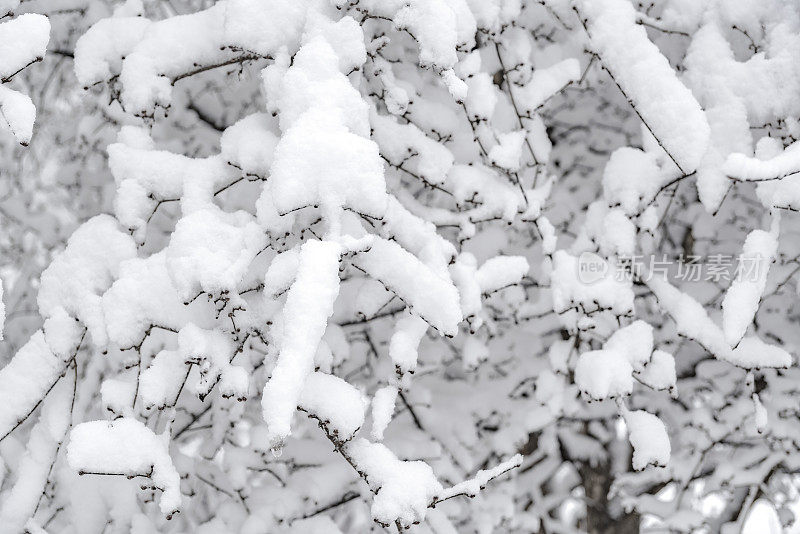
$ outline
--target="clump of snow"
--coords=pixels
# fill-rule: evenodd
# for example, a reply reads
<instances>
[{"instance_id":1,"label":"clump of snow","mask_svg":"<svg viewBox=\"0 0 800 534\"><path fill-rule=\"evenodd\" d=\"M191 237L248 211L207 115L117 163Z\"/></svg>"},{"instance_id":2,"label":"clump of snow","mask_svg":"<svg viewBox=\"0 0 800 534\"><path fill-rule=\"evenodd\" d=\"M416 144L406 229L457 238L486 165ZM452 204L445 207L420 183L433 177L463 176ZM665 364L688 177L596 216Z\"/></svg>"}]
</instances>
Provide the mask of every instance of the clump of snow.
<instances>
[{"instance_id":1,"label":"clump of snow","mask_svg":"<svg viewBox=\"0 0 800 534\"><path fill-rule=\"evenodd\" d=\"M102 346L107 343L107 337L101 296L108 288L118 273L120 263L136 256L136 246L130 236L119 230L115 220L108 215L99 215L84 223L70 238L65 249L42 274L38 298L39 310L44 317L49 317L61 309L80 320L88 329L95 344Z\"/></svg>"},{"instance_id":2,"label":"clump of snow","mask_svg":"<svg viewBox=\"0 0 800 534\"><path fill-rule=\"evenodd\" d=\"M268 176L278 138L273 131L274 120L267 113L254 113L242 119L225 129L220 139L220 154L229 163L239 168L245 174L258 177L264 179Z\"/></svg>"},{"instance_id":3,"label":"clump of snow","mask_svg":"<svg viewBox=\"0 0 800 534\"><path fill-rule=\"evenodd\" d=\"M428 507L443 489L430 466L421 461L401 461L383 444L370 442L362 438L354 440L347 448L347 452L353 459L359 470L365 473L370 487L375 493L371 509L373 519L386 526L398 522L405 528L423 520Z\"/></svg>"},{"instance_id":4,"label":"clump of snow","mask_svg":"<svg viewBox=\"0 0 800 534\"><path fill-rule=\"evenodd\" d=\"M414 372L417 366L417 362L419 345L428 328L428 323L418 316L409 314L401 318L397 323L389 344L389 355L393 363L398 374L402 375L408 372Z\"/></svg>"},{"instance_id":5,"label":"clump of snow","mask_svg":"<svg viewBox=\"0 0 800 534\"><path fill-rule=\"evenodd\" d=\"M578 59L569 58L548 67L535 70L529 80L521 90L515 89L515 93L518 97L520 102L520 112L530 115L537 111L545 102L569 84L578 80L581 74Z\"/></svg>"},{"instance_id":6,"label":"clump of snow","mask_svg":"<svg viewBox=\"0 0 800 534\"><path fill-rule=\"evenodd\" d=\"M319 372L312 372L306 379L299 400L298 406L305 411L317 418L332 438L339 442L350 441L363 424L368 400L358 389L342 379L330 374Z\"/></svg>"},{"instance_id":7,"label":"clump of snow","mask_svg":"<svg viewBox=\"0 0 800 534\"><path fill-rule=\"evenodd\" d=\"M554 312L561 313L576 306L584 313L602 310L608 310L619 316L627 316L633 314L634 304L634 297L631 287L630 282L617 277L613 271L613 266L609 266L605 260L594 254L588 262L582 257L580 263L578 258L563 250L556 250L553 255L553 266L551 278ZM602 269L601 278L590 280L581 274L581 269L590 264Z\"/></svg>"},{"instance_id":8,"label":"clump of snow","mask_svg":"<svg viewBox=\"0 0 800 534\"><path fill-rule=\"evenodd\" d=\"M653 329L651 325L641 320L637 320L629 325L616 331L604 344L603 348L606 350L615 351L624 355L628 360L635 371L641 371L643 367L650 359L653 349Z\"/></svg>"},{"instance_id":9,"label":"clump of snow","mask_svg":"<svg viewBox=\"0 0 800 534\"><path fill-rule=\"evenodd\" d=\"M778 241L775 234L761 230L754 230L747 235L740 257L736 277L727 291L722 303L723 315L723 330L728 344L734 346L740 341L756 314L760 301L765 289L770 265L774 260L778 249Z\"/></svg>"},{"instance_id":10,"label":"clump of snow","mask_svg":"<svg viewBox=\"0 0 800 534\"><path fill-rule=\"evenodd\" d=\"M382 441L385 430L391 421L394 413L396 400L398 395L398 388L395 386L388 385L380 388L374 394L371 405L372 424L371 437L377 441Z\"/></svg>"},{"instance_id":11,"label":"clump of snow","mask_svg":"<svg viewBox=\"0 0 800 534\"><path fill-rule=\"evenodd\" d=\"M479 470L473 478L458 483L443 491L437 498L437 500L443 500L456 495L464 494L469 497L475 497L481 489L485 488L486 484L493 479L521 465L524 457L520 454L516 454L507 460L489 469L483 470Z\"/></svg>"},{"instance_id":12,"label":"clump of snow","mask_svg":"<svg viewBox=\"0 0 800 534\"><path fill-rule=\"evenodd\" d=\"M458 324L462 319L458 292L452 281L435 272L424 264L415 256L394 242L376 237L368 251L357 254L354 263L374 278L380 281L400 297L409 307L413 313L417 314L441 333L451 336L456 335Z\"/></svg>"},{"instance_id":13,"label":"clump of snow","mask_svg":"<svg viewBox=\"0 0 800 534\"><path fill-rule=\"evenodd\" d=\"M621 147L613 152L603 171L603 190L606 201L612 205L620 205L628 216L637 213L642 203L648 201L654 197L662 183L661 174L655 155L630 147Z\"/></svg>"},{"instance_id":14,"label":"clump of snow","mask_svg":"<svg viewBox=\"0 0 800 534\"><path fill-rule=\"evenodd\" d=\"M625 354L614 350L594 350L581 354L575 368L575 382L583 393L592 399L599 400L630 395L633 389L633 368Z\"/></svg>"},{"instance_id":15,"label":"clump of snow","mask_svg":"<svg viewBox=\"0 0 800 534\"><path fill-rule=\"evenodd\" d=\"M677 377L676 374L674 357L669 353L659 350L655 350L652 354L650 361L644 365L644 369L636 373L637 378L643 383L656 390L669 390L674 397L677 393L676 388Z\"/></svg>"},{"instance_id":16,"label":"clump of snow","mask_svg":"<svg viewBox=\"0 0 800 534\"><path fill-rule=\"evenodd\" d=\"M114 421L93 421L79 424L72 430L67 450L67 460L71 468L81 474L89 474L93 473L123 475L129 477L143 476L151 478L154 485L162 491L159 505L162 512L169 516L178 510L181 504L180 477L172 462L168 450L168 436L155 434L140 421L130 418L121 418Z\"/></svg>"},{"instance_id":17,"label":"clump of snow","mask_svg":"<svg viewBox=\"0 0 800 534\"><path fill-rule=\"evenodd\" d=\"M629 440L633 448L633 455L632 462L634 470L641 470L649 465L666 466L670 458L671 448L665 424L657 416L642 410L630 411L624 410L623 415L629 434Z\"/></svg>"},{"instance_id":18,"label":"clump of snow","mask_svg":"<svg viewBox=\"0 0 800 534\"><path fill-rule=\"evenodd\" d=\"M369 115L372 128L372 139L380 146L381 155L387 159L390 164L403 167L417 175L427 183L439 185L444 182L450 169L453 165L454 158L450 151L447 147L430 138L412 123L401 124L390 117L383 116L374 111Z\"/></svg>"},{"instance_id":19,"label":"clump of snow","mask_svg":"<svg viewBox=\"0 0 800 534\"><path fill-rule=\"evenodd\" d=\"M710 129L702 108L689 90L679 79L667 60L649 39L644 28L636 23L636 13L632 5L625 0L584 0L578 3L580 16L584 17L591 44L600 57L603 63L661 145L683 173L689 173L696 170L707 147Z\"/></svg>"},{"instance_id":20,"label":"clump of snow","mask_svg":"<svg viewBox=\"0 0 800 534\"><path fill-rule=\"evenodd\" d=\"M761 402L758 393L753 393L752 397L754 409L754 420L756 429L759 434L764 433L768 425L768 412Z\"/></svg>"},{"instance_id":21,"label":"clump of snow","mask_svg":"<svg viewBox=\"0 0 800 534\"><path fill-rule=\"evenodd\" d=\"M281 443L291 432L291 419L299 403L306 378L313 372L314 356L325 331L328 317L333 313L333 305L339 290L339 266L341 247L336 242L311 240L301 246L296 282L289 289L283 311L283 323L282 342L277 364L263 391L262 402L262 412L269 429L270 446Z\"/></svg>"}]
</instances>

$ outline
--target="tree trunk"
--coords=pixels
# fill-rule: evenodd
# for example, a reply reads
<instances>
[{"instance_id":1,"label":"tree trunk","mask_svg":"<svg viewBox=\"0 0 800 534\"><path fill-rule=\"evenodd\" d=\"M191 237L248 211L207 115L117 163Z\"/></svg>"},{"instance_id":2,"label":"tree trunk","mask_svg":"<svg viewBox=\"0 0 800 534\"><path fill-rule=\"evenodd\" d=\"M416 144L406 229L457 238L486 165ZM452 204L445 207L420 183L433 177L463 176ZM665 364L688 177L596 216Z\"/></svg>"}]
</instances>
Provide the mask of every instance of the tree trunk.
<instances>
[{"instance_id":1,"label":"tree trunk","mask_svg":"<svg viewBox=\"0 0 800 534\"><path fill-rule=\"evenodd\" d=\"M640 516L637 512L626 513L620 506L608 501L608 496L613 477L610 463L606 462L593 466L587 463L581 465L579 469L585 491L587 512L585 529L588 534L639 534Z\"/></svg>"}]
</instances>

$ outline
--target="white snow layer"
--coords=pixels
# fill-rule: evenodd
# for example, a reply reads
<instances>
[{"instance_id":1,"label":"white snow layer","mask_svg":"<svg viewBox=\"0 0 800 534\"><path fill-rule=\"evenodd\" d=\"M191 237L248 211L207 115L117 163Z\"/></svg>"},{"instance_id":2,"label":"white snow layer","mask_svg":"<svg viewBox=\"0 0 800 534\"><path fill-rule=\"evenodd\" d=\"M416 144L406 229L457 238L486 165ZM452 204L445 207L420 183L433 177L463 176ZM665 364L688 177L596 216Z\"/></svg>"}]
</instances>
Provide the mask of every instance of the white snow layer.
<instances>
[{"instance_id":1,"label":"white snow layer","mask_svg":"<svg viewBox=\"0 0 800 534\"><path fill-rule=\"evenodd\" d=\"M581 0L578 4L581 17L585 17L591 44L600 57L603 63L661 145L683 173L690 173L696 170L708 144L710 128L702 109L690 91L679 79L667 60L649 39L644 28L636 23L636 13L631 3L625 0Z\"/></svg>"},{"instance_id":2,"label":"white snow layer","mask_svg":"<svg viewBox=\"0 0 800 534\"><path fill-rule=\"evenodd\" d=\"M70 467L80 473L121 474L131 477L142 476L151 478L154 485L162 491L159 505L162 513L169 515L178 510L181 504L180 477L172 462L168 451L169 435L157 435L138 420L129 418L120 418L114 421L93 421L79 424L72 430L67 448L67 459Z\"/></svg>"}]
</instances>

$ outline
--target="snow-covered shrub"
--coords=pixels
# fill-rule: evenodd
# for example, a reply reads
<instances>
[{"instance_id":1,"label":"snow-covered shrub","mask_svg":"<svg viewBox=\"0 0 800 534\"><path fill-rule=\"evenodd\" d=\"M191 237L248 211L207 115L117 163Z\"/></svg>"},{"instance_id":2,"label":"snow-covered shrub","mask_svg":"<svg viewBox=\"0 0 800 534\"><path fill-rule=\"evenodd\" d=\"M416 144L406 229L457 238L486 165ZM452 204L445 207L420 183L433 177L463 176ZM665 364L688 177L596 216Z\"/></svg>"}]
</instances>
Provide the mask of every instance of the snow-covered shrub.
<instances>
[{"instance_id":1,"label":"snow-covered shrub","mask_svg":"<svg viewBox=\"0 0 800 534\"><path fill-rule=\"evenodd\" d=\"M112 210L84 222L41 276L37 304L43 325L0 372L0 447L5 473L0 489L0 525L12 532L359 532L412 529L419 532L626 532L648 527L684 532L741 528L758 499L768 500L787 524L796 498L797 407L795 278L800 255L792 227L797 200L800 10L788 3L591 0L242 0L159 2L128 1L113 8L78 2L92 25L60 52L73 63L76 86L86 90L80 136L70 137L68 153L93 152L107 140L105 182L115 189ZM665 256L686 271L692 256L735 255L740 267L732 276L666 277L650 258Z\"/></svg>"}]
</instances>

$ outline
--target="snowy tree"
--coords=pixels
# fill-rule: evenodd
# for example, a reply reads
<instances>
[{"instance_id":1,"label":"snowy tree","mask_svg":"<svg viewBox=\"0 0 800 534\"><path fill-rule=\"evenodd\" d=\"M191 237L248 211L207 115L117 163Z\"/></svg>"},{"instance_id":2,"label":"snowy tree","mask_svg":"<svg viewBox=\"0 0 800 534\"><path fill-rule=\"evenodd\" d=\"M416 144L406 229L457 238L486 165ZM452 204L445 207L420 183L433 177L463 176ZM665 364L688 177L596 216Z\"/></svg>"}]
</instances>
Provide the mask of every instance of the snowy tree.
<instances>
[{"instance_id":1,"label":"snowy tree","mask_svg":"<svg viewBox=\"0 0 800 534\"><path fill-rule=\"evenodd\" d=\"M798 498L796 283L800 254L791 224L800 204L799 99L800 9L789 3L593 0L313 0L129 1L111 6L98 2L58 2L59 22L52 74L30 76L33 89L59 80L38 150L47 158L18 166L37 176L63 163L86 198L65 207L59 237L91 211L109 210L81 223L39 278L37 302L41 325L0 371L0 525L9 532L418 532L740 532L764 513L763 524L791 525ZM32 106L3 104L3 114L20 142L31 140L12 118ZM14 46L20 68L45 55L42 48ZM43 37L29 28L14 39Z\"/></svg>"}]
</instances>

